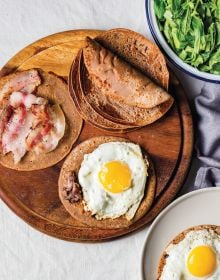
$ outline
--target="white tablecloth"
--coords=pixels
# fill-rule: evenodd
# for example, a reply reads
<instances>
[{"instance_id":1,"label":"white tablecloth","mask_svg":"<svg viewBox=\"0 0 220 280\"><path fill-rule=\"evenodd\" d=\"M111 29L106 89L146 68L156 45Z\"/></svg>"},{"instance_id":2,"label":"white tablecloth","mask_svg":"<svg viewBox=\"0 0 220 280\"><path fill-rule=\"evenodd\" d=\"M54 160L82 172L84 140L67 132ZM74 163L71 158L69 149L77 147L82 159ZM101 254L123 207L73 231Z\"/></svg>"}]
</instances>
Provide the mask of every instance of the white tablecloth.
<instances>
[{"instance_id":1,"label":"white tablecloth","mask_svg":"<svg viewBox=\"0 0 220 280\"><path fill-rule=\"evenodd\" d=\"M0 280L59 280L63 279L86 280L130 280L139 279L141 252L148 228L142 230L129 236L111 242L96 244L82 244L66 242L52 238L33 229L12 213L0 199ZM22 48L36 40L47 35L65 30L86 28L93 29L108 29L116 27L124 27L129 28L149 36L145 15L145 5L144 0L66 0L39 0L35 1L25 0L0 0L0 68L4 65L10 57L17 53ZM178 73L191 100L200 90L202 83ZM187 182L187 187L192 183L197 164L195 163Z\"/></svg>"}]
</instances>

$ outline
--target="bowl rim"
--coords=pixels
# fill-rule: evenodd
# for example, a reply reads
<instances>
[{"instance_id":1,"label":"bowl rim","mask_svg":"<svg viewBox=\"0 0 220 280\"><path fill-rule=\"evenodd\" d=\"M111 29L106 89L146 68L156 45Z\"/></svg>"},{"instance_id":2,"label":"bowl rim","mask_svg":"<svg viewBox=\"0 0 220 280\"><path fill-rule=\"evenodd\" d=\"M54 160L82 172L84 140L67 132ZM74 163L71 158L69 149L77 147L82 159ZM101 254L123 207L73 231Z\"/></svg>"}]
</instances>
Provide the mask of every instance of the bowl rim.
<instances>
[{"instance_id":1,"label":"bowl rim","mask_svg":"<svg viewBox=\"0 0 220 280\"><path fill-rule=\"evenodd\" d=\"M176 66L179 70L192 77L203 81L211 83L220 84L220 75L213 74L205 72L200 71L196 68L186 63L178 57L176 53L174 52L166 41L163 35L160 33L161 36L160 41L157 34L158 31L155 31L154 23L153 23L151 11L151 6L154 0L145 0L145 5L146 17L149 28L152 36L158 46L164 54L168 61L172 64ZM172 58L167 52L163 45L167 46L166 47L173 56ZM175 59L180 62L177 62L173 59ZM155 18L156 20L156 16L154 14ZM209 77L204 77L206 75ZM189 68L189 70L187 69L185 68Z\"/></svg>"}]
</instances>

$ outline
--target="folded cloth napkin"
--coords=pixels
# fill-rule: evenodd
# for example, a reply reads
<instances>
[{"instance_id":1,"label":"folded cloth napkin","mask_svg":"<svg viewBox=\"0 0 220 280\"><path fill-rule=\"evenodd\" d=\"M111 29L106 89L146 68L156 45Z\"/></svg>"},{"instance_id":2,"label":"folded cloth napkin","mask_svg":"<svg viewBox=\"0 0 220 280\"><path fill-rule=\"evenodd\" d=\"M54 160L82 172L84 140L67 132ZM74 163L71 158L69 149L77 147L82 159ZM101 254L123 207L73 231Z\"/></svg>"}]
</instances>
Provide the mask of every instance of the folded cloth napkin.
<instances>
[{"instance_id":1,"label":"folded cloth napkin","mask_svg":"<svg viewBox=\"0 0 220 280\"><path fill-rule=\"evenodd\" d=\"M203 166L199 168L196 177L195 182L194 189L197 189L205 187L220 186L220 84L208 84L206 83L202 89L200 95L195 98L196 119L197 127L197 139L196 143L197 155Z\"/></svg>"}]
</instances>

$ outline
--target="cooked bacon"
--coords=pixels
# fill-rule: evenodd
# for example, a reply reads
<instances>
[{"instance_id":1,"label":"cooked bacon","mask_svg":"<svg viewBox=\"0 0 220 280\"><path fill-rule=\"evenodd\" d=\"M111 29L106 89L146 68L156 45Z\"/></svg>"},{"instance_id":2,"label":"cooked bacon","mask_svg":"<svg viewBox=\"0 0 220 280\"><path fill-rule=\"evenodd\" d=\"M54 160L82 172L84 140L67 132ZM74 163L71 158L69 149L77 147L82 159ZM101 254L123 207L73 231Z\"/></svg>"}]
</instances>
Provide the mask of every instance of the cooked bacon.
<instances>
[{"instance_id":1,"label":"cooked bacon","mask_svg":"<svg viewBox=\"0 0 220 280\"><path fill-rule=\"evenodd\" d=\"M38 105L34 104L33 106L32 104L31 110L34 116L33 124L32 125L32 129L33 129L26 140L27 148L29 151L36 147L34 146L40 145L40 149L44 150L48 150L42 144L43 138L49 134L53 126L51 123L50 115L49 114L47 105Z\"/></svg>"},{"instance_id":2,"label":"cooked bacon","mask_svg":"<svg viewBox=\"0 0 220 280\"><path fill-rule=\"evenodd\" d=\"M33 150L39 144L41 149L46 151L47 150L45 146L47 146L42 143L44 139L44 137L46 137L48 135L52 128L53 127L52 124L48 123L43 124L45 125L39 125L38 127L31 131L26 140L27 149L28 151Z\"/></svg>"},{"instance_id":3,"label":"cooked bacon","mask_svg":"<svg viewBox=\"0 0 220 280\"><path fill-rule=\"evenodd\" d=\"M32 127L34 128L41 124L44 124L49 122L50 120L50 118L48 110L48 106L44 104L42 105L38 105L34 104L33 106L32 104L31 110L34 116L34 119Z\"/></svg>"},{"instance_id":4,"label":"cooked bacon","mask_svg":"<svg viewBox=\"0 0 220 280\"><path fill-rule=\"evenodd\" d=\"M76 172L70 171L66 174L66 180L64 184L63 191L65 192L64 199L69 201L70 203L74 203L79 201L82 200L82 193L81 188L78 182L77 181L77 177L75 173Z\"/></svg>"},{"instance_id":5,"label":"cooked bacon","mask_svg":"<svg viewBox=\"0 0 220 280\"><path fill-rule=\"evenodd\" d=\"M30 133L32 124L33 117L30 111L27 111L25 107L23 106L19 106L19 107L15 109L9 121L6 126L2 135L2 142L3 154L7 154L8 152L12 152L14 157L14 163L18 163L25 154L26 152L26 147L25 140L29 133Z\"/></svg>"},{"instance_id":6,"label":"cooked bacon","mask_svg":"<svg viewBox=\"0 0 220 280\"><path fill-rule=\"evenodd\" d=\"M8 98L11 93L16 91L20 91L24 93L32 93L36 88L38 86L41 84L41 80L37 70L31 69L33 70L29 70L18 73L3 86L4 87L0 89L0 104L3 103L3 100Z\"/></svg>"},{"instance_id":7,"label":"cooked bacon","mask_svg":"<svg viewBox=\"0 0 220 280\"><path fill-rule=\"evenodd\" d=\"M10 96L9 102L7 104L1 111L0 109L0 138L2 134L2 133L12 114L14 109L18 107L24 107L28 109L29 108L33 105L31 104L45 104L47 101L44 99L40 97L37 97L31 94L28 94L20 92L13 92Z\"/></svg>"},{"instance_id":8,"label":"cooked bacon","mask_svg":"<svg viewBox=\"0 0 220 280\"><path fill-rule=\"evenodd\" d=\"M11 117L13 113L13 109L10 105L6 107L1 111L0 116L0 144L1 142L2 135Z\"/></svg>"},{"instance_id":9,"label":"cooked bacon","mask_svg":"<svg viewBox=\"0 0 220 280\"><path fill-rule=\"evenodd\" d=\"M57 147L59 140L63 137L65 130L65 119L62 111L58 105L50 106L45 104L46 108L39 106L34 106L32 112L38 117L37 121L35 119L34 123L39 121L36 127L33 126L33 130L31 132L28 136L26 142L28 151L33 150L38 154L43 153L47 153L53 150Z\"/></svg>"},{"instance_id":10,"label":"cooked bacon","mask_svg":"<svg viewBox=\"0 0 220 280\"><path fill-rule=\"evenodd\" d=\"M46 99L31 94L41 82L37 70L29 70L17 74L17 75L4 85L0 90L0 144L2 148L3 155L12 152L14 157L14 162L18 163L27 151L33 151L37 153L46 153L52 151L57 147L59 140L63 137L65 130L65 119L62 111L58 105L49 105Z\"/></svg>"},{"instance_id":11,"label":"cooked bacon","mask_svg":"<svg viewBox=\"0 0 220 280\"><path fill-rule=\"evenodd\" d=\"M27 112L26 107L23 105L21 105L18 109L14 111L14 113L12 117L8 123L6 129L8 132L9 141L11 141L15 138L16 138L25 120Z\"/></svg>"},{"instance_id":12,"label":"cooked bacon","mask_svg":"<svg viewBox=\"0 0 220 280\"><path fill-rule=\"evenodd\" d=\"M25 93L17 91L18 92L14 92L10 95L9 104L15 108L21 105L22 104L27 108L32 108L30 107L34 104L38 104L38 105L42 104L46 104L47 102L47 100L43 98L35 96L35 95L29 93Z\"/></svg>"},{"instance_id":13,"label":"cooked bacon","mask_svg":"<svg viewBox=\"0 0 220 280\"><path fill-rule=\"evenodd\" d=\"M27 93L19 92L13 92L10 96L6 107L2 111L0 118L0 142L2 146L3 154L6 154L11 151L14 155L15 161L17 162L23 157L26 152L26 147L25 140L29 133L32 126L32 123L29 122L34 120L32 113L29 110L33 104L46 104L47 102L46 100L40 97L36 97L35 95ZM28 120L26 120L27 114L28 116ZM18 146L15 146L17 142Z\"/></svg>"}]
</instances>

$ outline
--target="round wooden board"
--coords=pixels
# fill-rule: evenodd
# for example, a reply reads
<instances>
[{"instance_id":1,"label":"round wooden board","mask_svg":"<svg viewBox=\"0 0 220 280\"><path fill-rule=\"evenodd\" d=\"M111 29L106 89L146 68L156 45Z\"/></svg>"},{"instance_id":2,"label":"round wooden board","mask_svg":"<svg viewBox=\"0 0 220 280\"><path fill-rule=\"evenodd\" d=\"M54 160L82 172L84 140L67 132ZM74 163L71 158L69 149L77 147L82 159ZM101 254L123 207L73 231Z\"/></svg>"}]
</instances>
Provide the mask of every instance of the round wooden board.
<instances>
[{"instance_id":1,"label":"round wooden board","mask_svg":"<svg viewBox=\"0 0 220 280\"><path fill-rule=\"evenodd\" d=\"M124 235L140 228L154 219L159 213L175 196L182 185L190 163L193 144L193 131L191 113L182 87L172 74L169 90L175 99L175 104L167 114L160 120L152 124L138 130L120 135L129 139L141 145L150 155L155 166L157 177L157 185L156 198L152 208L144 217L129 227L122 229L106 230L89 228L72 218L65 210L58 197L58 187L57 183L62 162L61 162L50 168L38 171L26 172L21 172L8 169L4 167L0 166L0 195L4 202L20 217L33 227L45 233L58 238L73 241L101 241ZM87 36L95 37L102 31L94 30L76 30L74 31L68 31L52 35L42 39L28 46L17 54L1 69L0 76L11 73L18 69L21 70L32 68L41 68L46 71L51 71L67 79L72 62L77 52L84 44L84 38ZM92 136L105 135L111 135L111 133L100 130L85 122L81 134L76 144Z\"/></svg>"}]
</instances>

